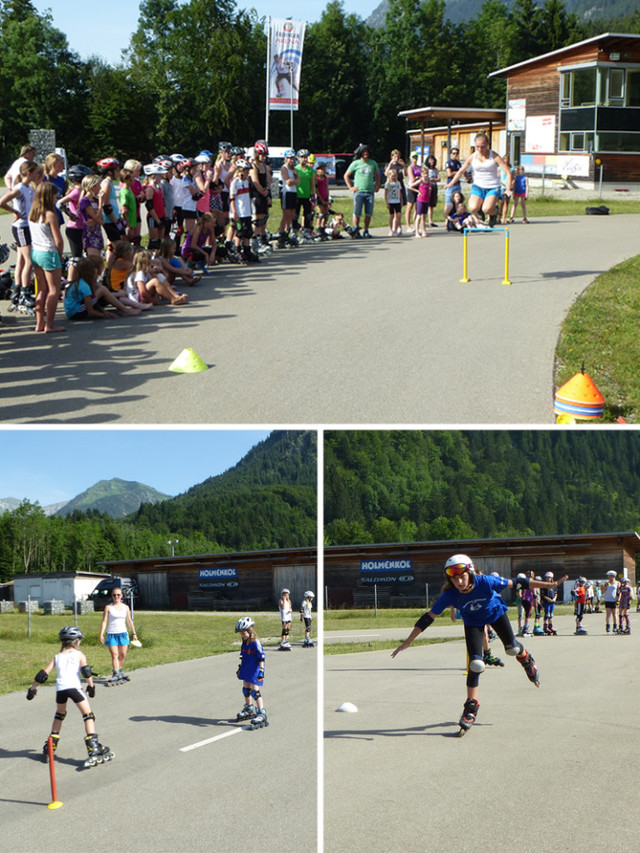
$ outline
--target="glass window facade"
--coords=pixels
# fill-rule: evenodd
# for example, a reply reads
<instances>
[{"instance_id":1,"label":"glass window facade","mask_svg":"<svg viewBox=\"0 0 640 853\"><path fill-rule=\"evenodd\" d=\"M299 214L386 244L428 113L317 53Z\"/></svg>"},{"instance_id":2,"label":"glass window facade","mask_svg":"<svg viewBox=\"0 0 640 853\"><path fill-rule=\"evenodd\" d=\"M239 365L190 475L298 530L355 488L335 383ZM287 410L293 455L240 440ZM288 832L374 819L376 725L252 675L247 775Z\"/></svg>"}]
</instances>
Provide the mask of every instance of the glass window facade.
<instances>
[{"instance_id":1,"label":"glass window facade","mask_svg":"<svg viewBox=\"0 0 640 853\"><path fill-rule=\"evenodd\" d=\"M579 151L640 152L640 69L617 67L594 66L562 72L560 88L559 151Z\"/></svg>"}]
</instances>

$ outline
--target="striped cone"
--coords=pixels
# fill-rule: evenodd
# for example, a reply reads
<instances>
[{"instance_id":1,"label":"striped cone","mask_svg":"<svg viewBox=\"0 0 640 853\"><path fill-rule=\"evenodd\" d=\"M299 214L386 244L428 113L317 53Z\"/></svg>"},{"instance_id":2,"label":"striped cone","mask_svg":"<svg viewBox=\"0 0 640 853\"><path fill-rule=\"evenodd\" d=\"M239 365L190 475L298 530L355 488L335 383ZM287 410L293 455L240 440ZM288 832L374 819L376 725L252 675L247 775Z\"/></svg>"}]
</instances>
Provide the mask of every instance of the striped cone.
<instances>
[{"instance_id":1,"label":"striped cone","mask_svg":"<svg viewBox=\"0 0 640 853\"><path fill-rule=\"evenodd\" d=\"M559 422L567 422L566 415L578 420L592 420L602 417L604 409L604 398L589 375L580 371L556 391L554 403L554 412L564 420Z\"/></svg>"}]
</instances>

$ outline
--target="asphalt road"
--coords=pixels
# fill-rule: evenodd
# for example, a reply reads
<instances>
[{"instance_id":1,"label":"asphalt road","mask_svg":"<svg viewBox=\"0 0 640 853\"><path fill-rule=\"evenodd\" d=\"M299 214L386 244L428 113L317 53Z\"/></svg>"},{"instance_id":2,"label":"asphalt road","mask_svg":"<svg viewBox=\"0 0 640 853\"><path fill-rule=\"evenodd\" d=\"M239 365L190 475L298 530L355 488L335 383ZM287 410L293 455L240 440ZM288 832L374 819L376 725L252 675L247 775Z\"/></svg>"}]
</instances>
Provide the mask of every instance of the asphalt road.
<instances>
[{"instance_id":1,"label":"asphalt road","mask_svg":"<svg viewBox=\"0 0 640 853\"><path fill-rule=\"evenodd\" d=\"M48 766L41 762L41 747L49 732L55 709L55 690L47 685L30 704L23 692L0 696L3 730L0 760L0 844L4 853L46 853L78 846L100 853L123 849L144 853L229 853L252 849L281 853L283 826L305 834L304 851L316 852L317 754L317 650L303 650L297 643L290 654L267 649L264 695L270 726L253 732L231 723L242 704L241 683L235 679L237 654L225 655L133 671L130 684L115 688L98 687L92 705L101 742L117 753L114 761L88 770L79 769L86 756L82 718L70 702L56 758L57 794L63 806L55 811L46 808L51 799Z\"/></svg>"},{"instance_id":2,"label":"asphalt road","mask_svg":"<svg viewBox=\"0 0 640 853\"><path fill-rule=\"evenodd\" d=\"M469 251L469 283L462 284L462 237L432 228L429 239L390 239L380 229L372 241L345 240L277 253L256 268L220 267L189 293L189 304L178 308L158 307L135 318L70 324L67 332L49 336L32 333L33 319L6 313L6 303L1 305L0 422L10 423L63 424L250 424L448 424L553 423L553 355L561 322L572 302L597 275L637 252L637 216L549 218L512 226L510 234L510 286L504 285L504 234L473 234ZM186 375L169 372L170 363L188 346L210 367L204 372ZM0 217L0 240L8 228L8 217Z\"/></svg>"},{"instance_id":3,"label":"asphalt road","mask_svg":"<svg viewBox=\"0 0 640 853\"><path fill-rule=\"evenodd\" d=\"M527 637L526 644L540 667L541 687L536 690L515 660L504 655L499 641L492 649L505 660L505 668L491 667L481 677L478 722L461 740L456 735L465 695L465 650L463 641L409 649L392 660L389 651L325 657L324 714L325 739L324 764L325 853L387 853L399 850L428 850L434 853L541 853L603 853L629 853L637 848L637 830L633 816L637 783L636 760L640 746L638 714L640 634L634 621L631 636L605 635L603 613L584 617L589 636L575 636L572 616L555 619L560 637ZM337 706L347 701L356 704L358 713L336 713Z\"/></svg>"}]
</instances>

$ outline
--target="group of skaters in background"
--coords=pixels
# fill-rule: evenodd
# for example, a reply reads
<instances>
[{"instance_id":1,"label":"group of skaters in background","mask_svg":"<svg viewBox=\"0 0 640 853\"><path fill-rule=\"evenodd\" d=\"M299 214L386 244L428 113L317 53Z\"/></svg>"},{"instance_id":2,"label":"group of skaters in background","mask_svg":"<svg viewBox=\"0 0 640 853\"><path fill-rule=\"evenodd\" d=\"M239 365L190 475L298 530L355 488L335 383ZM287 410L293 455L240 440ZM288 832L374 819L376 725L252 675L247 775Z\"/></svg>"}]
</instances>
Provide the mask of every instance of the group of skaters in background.
<instances>
[{"instance_id":1,"label":"group of skaters in background","mask_svg":"<svg viewBox=\"0 0 640 853\"><path fill-rule=\"evenodd\" d=\"M636 600L636 612L640 611L640 582L634 594L630 579L625 575L619 580L615 570L609 570L605 581L593 581L583 577L578 578L570 592L574 604L575 626L575 635L586 635L587 631L583 624L585 614L601 613L604 606L606 633L623 634L630 634L629 612L632 600ZM553 635L558 634L553 627L553 614L557 598L557 590L552 587L539 589L521 590L517 592L518 636ZM553 572L546 572L543 581L553 581ZM537 580L542 582L543 577L537 576ZM530 577L534 578L534 573L530 571Z\"/></svg>"}]
</instances>

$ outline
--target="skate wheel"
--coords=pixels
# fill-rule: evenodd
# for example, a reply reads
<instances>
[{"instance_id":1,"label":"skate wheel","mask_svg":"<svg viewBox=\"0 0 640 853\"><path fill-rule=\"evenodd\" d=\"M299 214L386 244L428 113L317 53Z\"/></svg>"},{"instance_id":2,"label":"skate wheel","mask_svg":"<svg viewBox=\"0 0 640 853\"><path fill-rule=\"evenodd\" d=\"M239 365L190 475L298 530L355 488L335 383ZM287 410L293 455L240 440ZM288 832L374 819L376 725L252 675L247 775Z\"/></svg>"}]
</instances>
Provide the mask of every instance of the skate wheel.
<instances>
[{"instance_id":1,"label":"skate wheel","mask_svg":"<svg viewBox=\"0 0 640 853\"><path fill-rule=\"evenodd\" d=\"M465 735L468 730L463 727L460 727L460 729L457 735L458 738L461 738Z\"/></svg>"}]
</instances>

